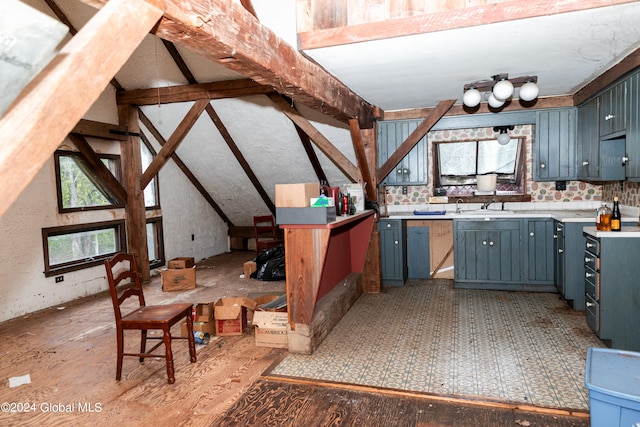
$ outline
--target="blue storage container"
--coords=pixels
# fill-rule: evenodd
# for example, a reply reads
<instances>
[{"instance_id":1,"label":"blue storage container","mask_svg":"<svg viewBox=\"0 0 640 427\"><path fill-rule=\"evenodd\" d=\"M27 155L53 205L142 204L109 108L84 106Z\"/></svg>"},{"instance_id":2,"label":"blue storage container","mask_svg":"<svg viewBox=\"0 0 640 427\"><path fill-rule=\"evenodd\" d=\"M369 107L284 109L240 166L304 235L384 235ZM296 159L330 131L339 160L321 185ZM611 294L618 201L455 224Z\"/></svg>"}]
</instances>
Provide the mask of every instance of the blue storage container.
<instances>
[{"instance_id":1,"label":"blue storage container","mask_svg":"<svg viewBox=\"0 0 640 427\"><path fill-rule=\"evenodd\" d=\"M629 426L640 426L640 353L606 348L589 348L587 353L585 379L585 385L589 390L591 427Z\"/></svg>"}]
</instances>

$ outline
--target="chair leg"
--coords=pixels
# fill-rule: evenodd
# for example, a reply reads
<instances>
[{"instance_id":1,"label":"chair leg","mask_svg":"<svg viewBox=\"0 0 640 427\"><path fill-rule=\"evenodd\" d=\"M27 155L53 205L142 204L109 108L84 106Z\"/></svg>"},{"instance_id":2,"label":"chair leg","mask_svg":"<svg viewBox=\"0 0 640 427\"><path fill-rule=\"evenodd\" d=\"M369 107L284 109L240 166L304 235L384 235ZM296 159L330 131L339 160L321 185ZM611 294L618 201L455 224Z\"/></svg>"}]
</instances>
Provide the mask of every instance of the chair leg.
<instances>
[{"instance_id":1,"label":"chair leg","mask_svg":"<svg viewBox=\"0 0 640 427\"><path fill-rule=\"evenodd\" d=\"M171 336L168 325L163 331L163 338L165 346L166 354L166 366L168 378L168 383L171 384L175 383L174 366L171 345Z\"/></svg>"},{"instance_id":2,"label":"chair leg","mask_svg":"<svg viewBox=\"0 0 640 427\"><path fill-rule=\"evenodd\" d=\"M118 330L116 334L117 342L117 357L116 380L120 382L122 369L123 361L123 341L124 339L123 334L123 330Z\"/></svg>"},{"instance_id":3,"label":"chair leg","mask_svg":"<svg viewBox=\"0 0 640 427\"><path fill-rule=\"evenodd\" d=\"M147 331L148 330L141 330L141 340L140 353L143 354L146 352ZM143 363L144 361L144 357L140 357L139 359L140 363Z\"/></svg>"},{"instance_id":4,"label":"chair leg","mask_svg":"<svg viewBox=\"0 0 640 427\"><path fill-rule=\"evenodd\" d=\"M193 332L193 321L190 315L187 315L186 318L188 334L188 344L189 348L190 360L191 364L196 362L196 354L194 337Z\"/></svg>"}]
</instances>

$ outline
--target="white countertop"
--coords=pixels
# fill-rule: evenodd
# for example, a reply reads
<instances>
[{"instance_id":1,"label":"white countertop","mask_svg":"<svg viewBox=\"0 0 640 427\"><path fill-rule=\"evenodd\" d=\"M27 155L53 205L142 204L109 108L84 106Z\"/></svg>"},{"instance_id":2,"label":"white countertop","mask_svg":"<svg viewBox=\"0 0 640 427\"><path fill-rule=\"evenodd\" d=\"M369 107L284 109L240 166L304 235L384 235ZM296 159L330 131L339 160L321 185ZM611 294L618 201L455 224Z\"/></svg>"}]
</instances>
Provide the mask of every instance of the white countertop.
<instances>
[{"instance_id":1,"label":"white countertop","mask_svg":"<svg viewBox=\"0 0 640 427\"><path fill-rule=\"evenodd\" d=\"M583 229L584 233L585 233L598 238L627 238L631 237L633 238L640 237L640 227L636 226L623 226L621 231L617 232L611 231L601 231L597 230L595 226L588 226Z\"/></svg>"}]
</instances>

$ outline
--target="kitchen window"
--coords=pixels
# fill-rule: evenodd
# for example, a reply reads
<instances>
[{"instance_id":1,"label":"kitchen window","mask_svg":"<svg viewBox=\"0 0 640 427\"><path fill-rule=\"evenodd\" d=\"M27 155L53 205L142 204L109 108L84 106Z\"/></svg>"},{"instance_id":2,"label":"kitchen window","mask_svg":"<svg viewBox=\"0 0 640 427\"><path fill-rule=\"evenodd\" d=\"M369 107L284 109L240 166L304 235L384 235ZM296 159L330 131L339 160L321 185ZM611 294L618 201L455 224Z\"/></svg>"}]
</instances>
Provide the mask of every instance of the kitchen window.
<instances>
[{"instance_id":1,"label":"kitchen window","mask_svg":"<svg viewBox=\"0 0 640 427\"><path fill-rule=\"evenodd\" d=\"M475 176L490 173L497 173L497 183L514 184L519 183L523 175L523 153L524 143L523 138L512 138L507 145L500 145L496 139L466 141L434 142L434 148L436 172L435 174L436 186L451 186L474 185L478 184Z\"/></svg>"}]
</instances>

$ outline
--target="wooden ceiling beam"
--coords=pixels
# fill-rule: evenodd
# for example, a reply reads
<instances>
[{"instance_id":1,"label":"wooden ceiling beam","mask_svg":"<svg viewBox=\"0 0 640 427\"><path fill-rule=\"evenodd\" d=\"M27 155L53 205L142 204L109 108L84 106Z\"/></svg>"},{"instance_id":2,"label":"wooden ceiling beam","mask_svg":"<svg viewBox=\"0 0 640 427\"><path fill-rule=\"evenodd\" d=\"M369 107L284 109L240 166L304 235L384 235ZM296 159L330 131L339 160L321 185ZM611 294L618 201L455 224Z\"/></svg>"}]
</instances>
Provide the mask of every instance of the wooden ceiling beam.
<instances>
[{"instance_id":1,"label":"wooden ceiling beam","mask_svg":"<svg viewBox=\"0 0 640 427\"><path fill-rule=\"evenodd\" d=\"M71 133L102 139L111 140L128 141L128 135L127 137L128 130L126 126L112 124L82 119L81 119L72 130Z\"/></svg>"},{"instance_id":2,"label":"wooden ceiling beam","mask_svg":"<svg viewBox=\"0 0 640 427\"><path fill-rule=\"evenodd\" d=\"M353 182L359 182L362 178L357 167L346 157L304 117L278 94L273 94L268 96L274 104L295 124L301 128L309 137L314 143L336 166L349 179Z\"/></svg>"},{"instance_id":3,"label":"wooden ceiling beam","mask_svg":"<svg viewBox=\"0 0 640 427\"><path fill-rule=\"evenodd\" d=\"M377 177L377 182L382 182L386 177L396 166L426 134L445 114L453 105L456 100L452 100L440 101L436 107L417 127L386 161L378 170Z\"/></svg>"},{"instance_id":4,"label":"wooden ceiling beam","mask_svg":"<svg viewBox=\"0 0 640 427\"><path fill-rule=\"evenodd\" d=\"M359 127L357 121L352 119L350 122L350 131L356 156L357 160L365 185L364 190L367 197L371 200L377 200L376 185L370 170L365 148L365 144Z\"/></svg>"},{"instance_id":5,"label":"wooden ceiling beam","mask_svg":"<svg viewBox=\"0 0 640 427\"><path fill-rule=\"evenodd\" d=\"M141 106L193 101L204 99L208 100L230 98L260 94L266 94L276 92L269 86L265 86L248 79L234 80L200 84L194 84L144 89L131 90L119 92L116 95L117 104L122 105L129 104Z\"/></svg>"},{"instance_id":6,"label":"wooden ceiling beam","mask_svg":"<svg viewBox=\"0 0 640 427\"><path fill-rule=\"evenodd\" d=\"M346 123L352 118L358 119L361 128L371 128L374 117L374 108L321 67L309 60L294 48L275 35L268 27L264 26L240 4L232 0L193 0L189 2L178 0L165 0L166 10L164 17L156 28L155 34L161 38L182 46L239 73L280 93L315 110Z\"/></svg>"},{"instance_id":7,"label":"wooden ceiling beam","mask_svg":"<svg viewBox=\"0 0 640 427\"><path fill-rule=\"evenodd\" d=\"M141 177L141 187L143 190L164 165L178 147L204 110L207 105L209 105L209 101L205 99L196 101L173 133L157 155L156 155L151 163L143 173Z\"/></svg>"},{"instance_id":8,"label":"wooden ceiling beam","mask_svg":"<svg viewBox=\"0 0 640 427\"><path fill-rule=\"evenodd\" d=\"M0 156L0 216L2 216L28 185L64 139L102 93L110 80L123 65L162 15L163 10L147 0L111 0L109 4L101 10L65 45L51 62L25 88L0 120L0 133L3 142Z\"/></svg>"}]
</instances>

